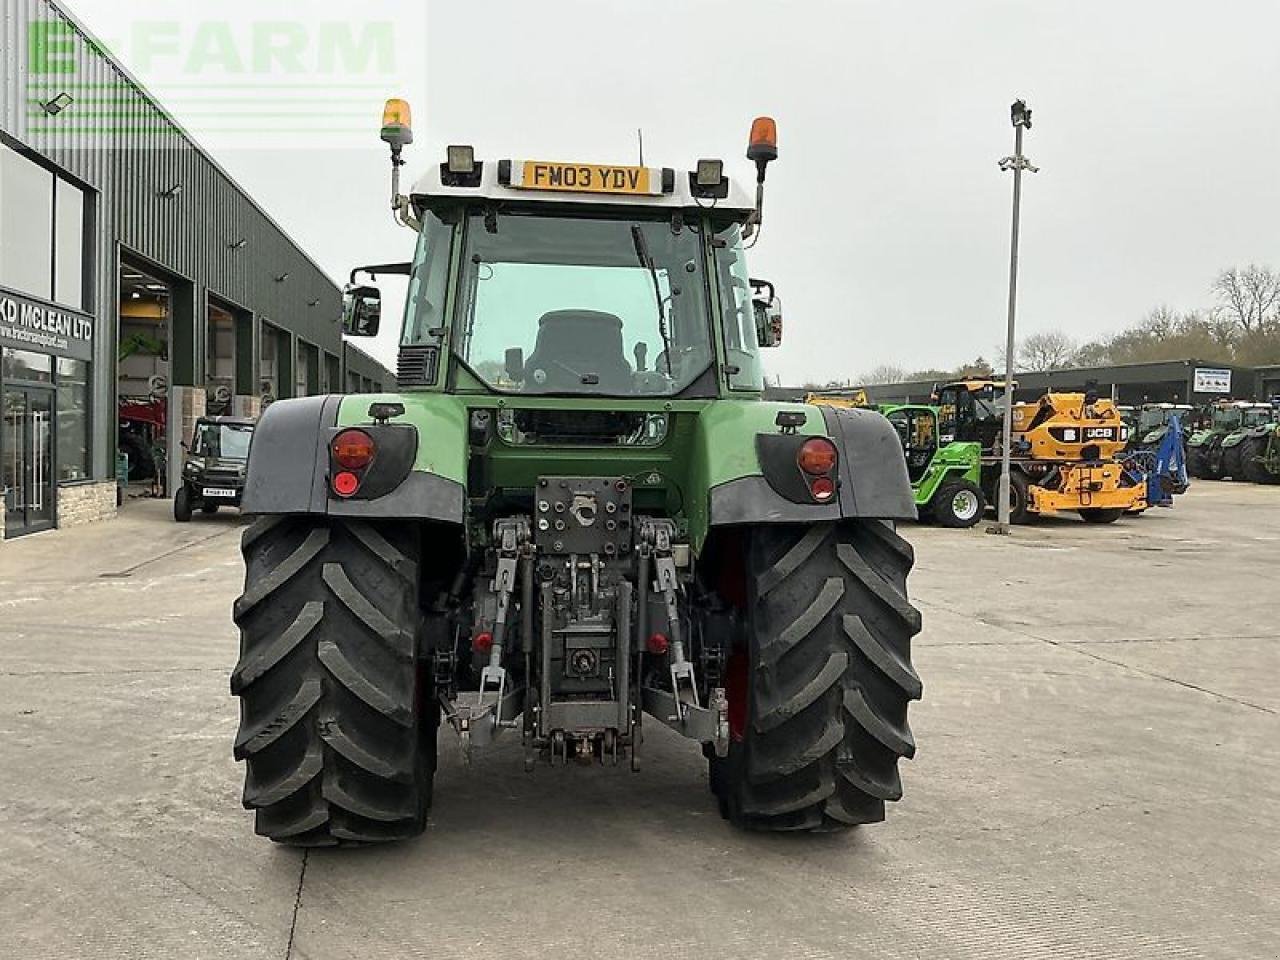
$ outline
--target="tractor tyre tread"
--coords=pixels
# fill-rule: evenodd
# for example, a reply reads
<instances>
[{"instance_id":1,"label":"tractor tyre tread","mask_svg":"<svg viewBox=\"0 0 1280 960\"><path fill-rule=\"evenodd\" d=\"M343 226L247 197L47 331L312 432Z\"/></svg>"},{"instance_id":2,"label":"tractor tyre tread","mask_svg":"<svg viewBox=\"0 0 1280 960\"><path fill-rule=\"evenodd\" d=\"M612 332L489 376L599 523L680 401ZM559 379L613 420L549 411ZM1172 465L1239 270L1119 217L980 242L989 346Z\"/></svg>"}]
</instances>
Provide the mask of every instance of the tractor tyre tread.
<instances>
[{"instance_id":1,"label":"tractor tyre tread","mask_svg":"<svg viewBox=\"0 0 1280 960\"><path fill-rule=\"evenodd\" d=\"M1231 447L1224 448L1222 458L1222 476L1238 482L1245 481L1245 448L1248 440L1247 438Z\"/></svg>"},{"instance_id":2,"label":"tractor tyre tread","mask_svg":"<svg viewBox=\"0 0 1280 960\"><path fill-rule=\"evenodd\" d=\"M282 844L301 846L361 845L408 838L423 832L430 800L439 710L420 710L414 627L419 619L415 533L402 527L301 516L258 518L246 531L241 542L247 568L245 593L235 603L234 618L241 631L241 657L230 679L231 693L241 699L241 721L233 753L246 763L244 806L256 811L256 832Z\"/></svg>"},{"instance_id":3,"label":"tractor tyre tread","mask_svg":"<svg viewBox=\"0 0 1280 960\"><path fill-rule=\"evenodd\" d=\"M765 831L830 831L883 820L885 802L902 796L897 759L915 755L915 745L907 721L908 702L921 696L922 685L910 662L910 639L920 628L920 616L906 598L906 578L913 562L912 548L884 521L866 520L798 526L761 527L752 532L748 549L750 663L747 726L724 759L712 758L711 780L725 814L743 828Z\"/></svg>"},{"instance_id":4,"label":"tractor tyre tread","mask_svg":"<svg viewBox=\"0 0 1280 960\"><path fill-rule=\"evenodd\" d=\"M1250 482L1262 484L1275 484L1280 483L1280 473L1273 473L1266 468L1261 459L1265 455L1269 438L1263 435L1262 437L1251 437L1245 440L1243 445L1245 448L1242 454L1244 478Z\"/></svg>"}]
</instances>

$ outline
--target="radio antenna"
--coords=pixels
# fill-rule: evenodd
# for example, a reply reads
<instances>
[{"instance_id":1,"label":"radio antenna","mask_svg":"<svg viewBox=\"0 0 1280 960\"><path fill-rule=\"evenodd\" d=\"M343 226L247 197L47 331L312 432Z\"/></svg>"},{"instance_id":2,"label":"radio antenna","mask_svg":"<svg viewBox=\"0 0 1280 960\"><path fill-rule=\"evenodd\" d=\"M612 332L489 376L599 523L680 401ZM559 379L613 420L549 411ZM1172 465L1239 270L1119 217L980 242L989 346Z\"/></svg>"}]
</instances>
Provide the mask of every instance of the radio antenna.
<instances>
[{"instance_id":1,"label":"radio antenna","mask_svg":"<svg viewBox=\"0 0 1280 960\"><path fill-rule=\"evenodd\" d=\"M639 164L642 168L644 165L644 154L643 133L642 128L637 128L637 133L639 156Z\"/></svg>"}]
</instances>

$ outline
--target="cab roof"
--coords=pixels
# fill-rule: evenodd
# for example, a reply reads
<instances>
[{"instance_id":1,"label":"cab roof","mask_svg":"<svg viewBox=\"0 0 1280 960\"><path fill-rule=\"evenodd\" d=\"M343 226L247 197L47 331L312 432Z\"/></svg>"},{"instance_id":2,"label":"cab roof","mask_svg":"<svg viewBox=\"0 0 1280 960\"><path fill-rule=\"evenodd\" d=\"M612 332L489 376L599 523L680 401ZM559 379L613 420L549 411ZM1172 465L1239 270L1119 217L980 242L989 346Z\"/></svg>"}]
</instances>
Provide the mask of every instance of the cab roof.
<instances>
[{"instance_id":1,"label":"cab roof","mask_svg":"<svg viewBox=\"0 0 1280 960\"><path fill-rule=\"evenodd\" d=\"M584 166L595 169L626 170L648 169L650 181L657 189L660 184L663 192L643 195L579 190L536 189L520 185L527 160L520 159L479 162L477 174L469 178L450 176L444 164L434 165L415 183L411 193L412 201L431 207L434 201L451 200L486 200L495 202L553 206L566 205L601 207L703 211L713 209L741 222L755 209L754 197L734 179L725 175L717 192L725 195L718 197L695 196L691 171L668 168L638 168L624 165L556 163L551 165L565 167Z\"/></svg>"}]
</instances>

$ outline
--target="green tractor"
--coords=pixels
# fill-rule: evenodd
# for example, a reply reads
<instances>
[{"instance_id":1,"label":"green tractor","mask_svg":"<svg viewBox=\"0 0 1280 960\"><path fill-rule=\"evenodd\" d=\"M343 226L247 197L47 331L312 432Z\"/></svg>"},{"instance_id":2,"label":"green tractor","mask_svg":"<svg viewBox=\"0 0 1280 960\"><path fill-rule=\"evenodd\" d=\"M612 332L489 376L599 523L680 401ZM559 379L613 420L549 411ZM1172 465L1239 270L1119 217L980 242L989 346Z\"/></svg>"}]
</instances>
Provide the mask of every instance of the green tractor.
<instances>
[{"instance_id":1,"label":"green tractor","mask_svg":"<svg viewBox=\"0 0 1280 960\"><path fill-rule=\"evenodd\" d=\"M1241 444L1241 456L1244 478L1254 483L1273 484L1280 484L1280 411L1273 408L1275 415L1272 421L1260 424L1249 429Z\"/></svg>"},{"instance_id":2,"label":"green tractor","mask_svg":"<svg viewBox=\"0 0 1280 960\"><path fill-rule=\"evenodd\" d=\"M749 153L758 178L754 199L712 159L687 169L476 159L470 147L454 146L405 197L399 194L401 148L411 140L407 104L390 101L382 131L393 152L393 211L419 234L413 263L365 268L364 273L409 275L396 394L282 399L263 413L250 455L243 509L257 518L244 534L245 590L234 606L242 652L230 682L242 710L234 754L247 765L243 803L255 812L258 834L301 846L381 843L421 833L432 796L439 727L452 728L469 760L501 736L520 739L525 767L573 762L639 766L646 717L701 745L721 814L740 827L769 831L831 831L880 820L902 791L897 761L916 752L906 709L922 692L909 652L921 618L906 596L913 551L893 527L917 514L895 431L878 413L764 401L761 350L781 341L781 309L772 285L747 273L744 241L759 233L766 164L776 157L776 127L765 117L753 125ZM343 322L349 335L375 335L382 311L377 287L352 285Z\"/></svg>"},{"instance_id":3,"label":"green tractor","mask_svg":"<svg viewBox=\"0 0 1280 960\"><path fill-rule=\"evenodd\" d=\"M938 425L940 412L938 408L925 405L881 405L876 407L893 425L902 445L918 511L922 519L931 519L944 527L968 528L977 524L984 514L986 505L981 486L981 444L976 442L940 443Z\"/></svg>"},{"instance_id":4,"label":"green tractor","mask_svg":"<svg viewBox=\"0 0 1280 960\"><path fill-rule=\"evenodd\" d=\"M1195 408L1191 405L1163 402L1159 403L1146 403L1134 410L1131 422L1127 417L1125 422L1130 424L1130 451L1152 451L1158 448L1171 429L1171 420L1176 416L1186 432L1191 419L1195 413Z\"/></svg>"},{"instance_id":5,"label":"green tractor","mask_svg":"<svg viewBox=\"0 0 1280 960\"><path fill-rule=\"evenodd\" d=\"M1207 424L1192 433L1188 441L1188 469L1193 477L1216 480L1228 478L1239 480L1246 480L1246 440L1252 440L1254 430L1265 427L1274 421L1274 410L1270 404L1244 401L1221 401L1211 405ZM1248 448L1252 449L1258 445L1250 443Z\"/></svg>"}]
</instances>

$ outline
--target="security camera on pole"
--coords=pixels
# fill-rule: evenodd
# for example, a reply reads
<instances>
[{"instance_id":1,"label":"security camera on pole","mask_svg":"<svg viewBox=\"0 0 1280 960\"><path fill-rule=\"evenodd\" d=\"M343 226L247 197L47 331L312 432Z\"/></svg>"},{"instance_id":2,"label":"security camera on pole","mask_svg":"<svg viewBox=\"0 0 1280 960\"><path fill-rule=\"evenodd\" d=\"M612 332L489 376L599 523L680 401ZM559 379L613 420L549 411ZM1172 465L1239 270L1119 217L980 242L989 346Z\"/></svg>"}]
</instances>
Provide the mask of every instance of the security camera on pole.
<instances>
[{"instance_id":1,"label":"security camera on pole","mask_svg":"<svg viewBox=\"0 0 1280 960\"><path fill-rule=\"evenodd\" d=\"M987 529L989 533L1007 535L1010 531L1010 469L1015 341L1015 324L1021 189L1021 175L1024 170L1033 173L1039 170L1023 154L1023 130L1031 128L1032 112L1023 100L1018 99L1011 106L1011 121L1015 131L1015 154L999 161L1000 170L1012 170L1014 175L1011 250L1005 366L1004 407L1001 448L1001 472L998 485L997 524Z\"/></svg>"}]
</instances>

